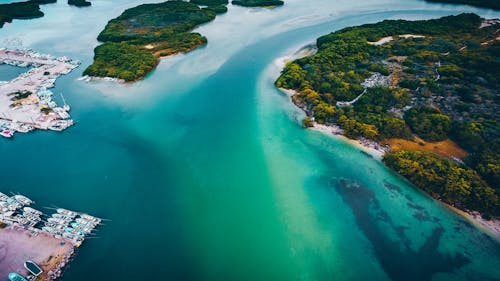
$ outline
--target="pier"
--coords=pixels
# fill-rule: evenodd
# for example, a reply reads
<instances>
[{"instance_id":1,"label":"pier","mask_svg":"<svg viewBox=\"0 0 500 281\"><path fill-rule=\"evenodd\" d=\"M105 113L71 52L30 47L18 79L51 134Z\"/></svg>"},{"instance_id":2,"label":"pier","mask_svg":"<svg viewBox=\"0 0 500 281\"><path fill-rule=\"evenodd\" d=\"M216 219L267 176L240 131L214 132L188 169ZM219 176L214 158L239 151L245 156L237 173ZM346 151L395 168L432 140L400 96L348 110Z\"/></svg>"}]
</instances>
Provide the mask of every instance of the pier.
<instances>
[{"instance_id":1,"label":"pier","mask_svg":"<svg viewBox=\"0 0 500 281\"><path fill-rule=\"evenodd\" d=\"M56 58L52 56L41 54L31 50L14 50L0 49L0 64L7 64L15 66L26 67L31 66L31 69L10 81L0 81L0 135L6 137L12 137L15 132L20 132L24 133L36 129L61 131L69 127L74 123L68 112L70 108L66 103L61 108L53 99L53 93L47 89L53 88L58 77L69 73L81 63L64 57Z\"/></svg>"}]
</instances>

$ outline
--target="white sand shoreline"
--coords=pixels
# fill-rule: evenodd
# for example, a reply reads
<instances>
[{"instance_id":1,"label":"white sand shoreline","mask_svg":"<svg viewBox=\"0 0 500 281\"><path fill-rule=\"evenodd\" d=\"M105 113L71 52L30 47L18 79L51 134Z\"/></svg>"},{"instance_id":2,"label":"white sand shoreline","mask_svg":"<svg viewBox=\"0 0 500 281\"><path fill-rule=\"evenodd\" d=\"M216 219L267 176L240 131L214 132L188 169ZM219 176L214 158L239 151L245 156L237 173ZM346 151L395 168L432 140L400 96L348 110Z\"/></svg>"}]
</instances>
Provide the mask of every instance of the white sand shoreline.
<instances>
[{"instance_id":1,"label":"white sand shoreline","mask_svg":"<svg viewBox=\"0 0 500 281\"><path fill-rule=\"evenodd\" d=\"M354 140L346 137L339 126L333 125L326 125L313 122L314 126L309 129L323 133L347 143L368 154L377 160L382 162L383 157L387 153L388 149L382 145L373 141L364 139ZM443 204L451 210L460 215L482 231L500 243L500 219L496 218L488 221L482 218L478 212L474 212L464 211L456 208L443 202ZM300 53L279 58L274 62L278 64L282 70L287 62L303 57L298 54L303 54L308 52L298 52ZM290 102L304 112L306 111L292 102L291 97L297 94L297 91L283 88L278 88L290 98ZM306 48L302 48L303 51Z\"/></svg>"}]
</instances>

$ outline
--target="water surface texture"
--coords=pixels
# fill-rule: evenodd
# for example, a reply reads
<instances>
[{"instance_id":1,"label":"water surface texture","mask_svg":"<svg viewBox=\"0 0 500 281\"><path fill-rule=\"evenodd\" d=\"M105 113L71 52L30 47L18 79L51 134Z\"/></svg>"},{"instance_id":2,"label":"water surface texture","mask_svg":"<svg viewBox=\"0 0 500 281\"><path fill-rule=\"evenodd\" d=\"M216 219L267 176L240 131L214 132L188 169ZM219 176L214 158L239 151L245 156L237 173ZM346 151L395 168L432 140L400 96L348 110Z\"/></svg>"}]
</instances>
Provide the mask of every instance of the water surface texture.
<instances>
[{"instance_id":1,"label":"water surface texture","mask_svg":"<svg viewBox=\"0 0 500 281\"><path fill-rule=\"evenodd\" d=\"M109 19L142 2L129 0L98 1L92 7L80 9L61 3L41 6L45 17L28 21L16 21L0 30L0 41L17 38L25 45L44 53L67 56L84 62L80 68L58 80L54 92L63 92L71 106L76 125L61 133L41 132L18 134L11 140L1 139L0 190L17 192L30 196L41 206L59 206L87 212L110 220L98 231L98 238L87 240L62 280L371 280L418 281L437 280L500 280L500 245L460 217L420 192L387 169L379 162L342 141L300 127L301 112L273 84L280 71L278 58L290 55L319 36L343 27L389 19L426 19L464 12L475 12L485 17L500 17L500 13L466 6L439 5L407 0L334 1L328 0L289 0L285 6L274 9L252 9L230 6L228 13L196 30L209 38L209 45L186 54L164 59L156 70L144 80L132 85L121 85L104 82L87 83L75 80L91 62L97 35Z\"/></svg>"}]
</instances>

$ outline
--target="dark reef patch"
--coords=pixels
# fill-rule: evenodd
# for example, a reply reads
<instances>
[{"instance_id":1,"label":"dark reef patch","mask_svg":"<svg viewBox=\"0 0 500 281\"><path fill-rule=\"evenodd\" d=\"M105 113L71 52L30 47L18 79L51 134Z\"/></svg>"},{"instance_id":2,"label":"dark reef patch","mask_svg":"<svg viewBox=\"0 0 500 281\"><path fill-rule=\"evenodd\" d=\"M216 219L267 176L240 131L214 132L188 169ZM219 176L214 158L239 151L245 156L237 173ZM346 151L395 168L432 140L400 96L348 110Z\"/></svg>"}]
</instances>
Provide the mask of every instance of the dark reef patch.
<instances>
[{"instance_id":1,"label":"dark reef patch","mask_svg":"<svg viewBox=\"0 0 500 281\"><path fill-rule=\"evenodd\" d=\"M460 253L453 255L440 253L438 249L444 230L440 225L436 225L422 247L416 251L411 248L409 240L405 233L406 226L401 226L395 225L391 218L381 207L375 196L374 192L354 181L343 179L338 182L335 187L345 202L351 209L361 230L371 242L376 256L387 275L394 281L431 281L434 274L439 273L451 272L471 262L466 256ZM393 229L398 235L401 241L394 241L387 234L391 232L388 227ZM380 224L381 219L383 220L383 228Z\"/></svg>"}]
</instances>

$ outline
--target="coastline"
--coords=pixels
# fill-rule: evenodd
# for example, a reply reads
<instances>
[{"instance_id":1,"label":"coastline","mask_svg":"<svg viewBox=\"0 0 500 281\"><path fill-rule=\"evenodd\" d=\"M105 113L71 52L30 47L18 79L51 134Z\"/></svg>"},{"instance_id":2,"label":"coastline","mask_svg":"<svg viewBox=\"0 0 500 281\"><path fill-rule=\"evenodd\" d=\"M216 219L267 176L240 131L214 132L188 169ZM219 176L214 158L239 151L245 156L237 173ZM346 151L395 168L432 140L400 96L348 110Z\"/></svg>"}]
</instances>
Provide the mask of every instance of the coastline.
<instances>
[{"instance_id":1,"label":"coastline","mask_svg":"<svg viewBox=\"0 0 500 281\"><path fill-rule=\"evenodd\" d=\"M338 139L355 147L378 161L382 162L383 157L389 150L389 148L380 143L365 139L362 138L357 140L351 139L343 135L343 131L339 126L332 124L320 124L316 122L313 122L313 127L305 128L323 133L331 137ZM500 218L493 218L490 220L486 220L482 218L479 212L462 210L443 202L441 202L444 206L458 214L492 238L496 241L500 243ZM280 68L282 70L288 62L310 55L314 54L316 50L312 48L313 45L309 44L302 48L294 54L276 59L275 62ZM296 90L282 88L278 87L278 89L287 95L292 104L307 114L307 110L296 104L292 100L292 96L298 94Z\"/></svg>"},{"instance_id":2,"label":"coastline","mask_svg":"<svg viewBox=\"0 0 500 281\"><path fill-rule=\"evenodd\" d=\"M128 84L132 84L139 81L143 80L152 72L156 69L161 62L162 59L164 59L177 56L178 55L185 54L195 49L200 48L206 45L207 44L204 44L184 52L181 51L166 55L163 55L157 56L157 63L155 67L151 71L147 73L143 76L131 81L126 81L126 80L115 77L102 77L98 76L84 75L76 79L79 81L89 82L94 81L100 81L116 83L125 85Z\"/></svg>"},{"instance_id":3,"label":"coastline","mask_svg":"<svg viewBox=\"0 0 500 281\"><path fill-rule=\"evenodd\" d=\"M365 139L356 139L356 140L345 137L341 128L335 125L328 125L320 124L314 121L314 126L308 129L316 131L321 132L330 136L338 139L355 147L359 150L368 154L368 155L381 162L383 158L387 151L383 146L376 142Z\"/></svg>"},{"instance_id":4,"label":"coastline","mask_svg":"<svg viewBox=\"0 0 500 281\"><path fill-rule=\"evenodd\" d=\"M500 243L500 219L496 218L492 218L491 220L487 220L481 217L480 213L475 211L469 211L461 210L457 208L446 203L442 202L444 206L458 214L481 230Z\"/></svg>"},{"instance_id":5,"label":"coastline","mask_svg":"<svg viewBox=\"0 0 500 281\"><path fill-rule=\"evenodd\" d=\"M338 139L355 147L361 151L366 153L373 158L381 162L383 158L386 153L387 153L388 149L381 144L367 139L362 138L358 139L351 139L343 135L343 130L339 126L331 124L320 124L314 121L313 127L307 128L315 131L323 133L331 137ZM294 90L279 88L279 90L287 94L291 101L295 106L301 110L306 113L304 109L294 103L290 98L294 95L298 93Z\"/></svg>"}]
</instances>

